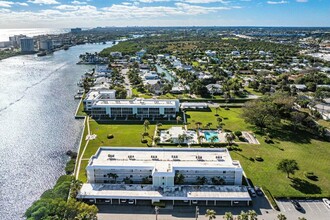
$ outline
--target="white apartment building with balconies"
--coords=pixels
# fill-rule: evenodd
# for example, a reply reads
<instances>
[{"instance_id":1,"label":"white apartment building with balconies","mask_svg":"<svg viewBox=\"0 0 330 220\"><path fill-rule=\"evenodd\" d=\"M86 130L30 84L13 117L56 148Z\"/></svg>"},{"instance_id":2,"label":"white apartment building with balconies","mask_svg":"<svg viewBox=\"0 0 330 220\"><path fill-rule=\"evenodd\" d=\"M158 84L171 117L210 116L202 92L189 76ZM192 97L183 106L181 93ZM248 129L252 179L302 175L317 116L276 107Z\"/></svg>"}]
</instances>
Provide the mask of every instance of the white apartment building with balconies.
<instances>
[{"instance_id":1,"label":"white apartment building with balconies","mask_svg":"<svg viewBox=\"0 0 330 220\"><path fill-rule=\"evenodd\" d=\"M226 148L211 149L182 148L137 148L115 147L101 147L97 152L90 160L86 169L87 173L88 183L83 184L77 198L95 202L102 202L106 201L116 204L120 204L122 200L131 199L136 204L143 202L153 202L166 201L175 204L185 203L194 204L231 205L241 203L248 206L251 199L246 187L242 185L243 170L239 162L232 160L228 151Z\"/></svg>"}]
</instances>

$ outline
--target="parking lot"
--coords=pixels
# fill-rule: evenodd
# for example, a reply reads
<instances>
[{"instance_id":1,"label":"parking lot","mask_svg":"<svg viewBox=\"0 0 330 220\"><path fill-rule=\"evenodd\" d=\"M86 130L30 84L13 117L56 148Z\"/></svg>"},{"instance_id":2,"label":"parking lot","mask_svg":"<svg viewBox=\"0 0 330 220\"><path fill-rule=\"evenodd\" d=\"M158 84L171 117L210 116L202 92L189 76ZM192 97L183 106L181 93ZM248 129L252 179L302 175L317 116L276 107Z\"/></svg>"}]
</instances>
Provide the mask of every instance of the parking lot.
<instances>
[{"instance_id":1,"label":"parking lot","mask_svg":"<svg viewBox=\"0 0 330 220\"><path fill-rule=\"evenodd\" d=\"M265 197L259 197L259 196L253 199L253 206L243 207L231 207L199 206L199 220L207 220L205 213L207 208L214 209L217 213L217 219L223 219L224 212L231 212L235 215L238 215L242 210L247 211L252 209L257 212L259 220L277 220L277 215L280 213L284 214L288 220L298 220L299 217L304 217L308 220L330 220L330 209L325 206L321 200L297 200L303 208L301 211L296 210L290 200L278 200L278 204L281 210L280 212L271 209ZM130 220L130 219L134 220L139 219L149 220L155 219L155 211L150 205L142 206L123 204L121 205L99 205L100 212L98 216L99 220L117 219ZM159 210L158 220L195 220L195 205L190 206L172 206Z\"/></svg>"},{"instance_id":2,"label":"parking lot","mask_svg":"<svg viewBox=\"0 0 330 220\"><path fill-rule=\"evenodd\" d=\"M292 219L298 219L298 217L304 217L309 220L329 220L330 218L330 208L326 207L322 200L297 200L302 207L303 209L299 211L295 209L293 205L290 200L278 200L278 205L281 210L281 214L282 212L289 220Z\"/></svg>"}]
</instances>

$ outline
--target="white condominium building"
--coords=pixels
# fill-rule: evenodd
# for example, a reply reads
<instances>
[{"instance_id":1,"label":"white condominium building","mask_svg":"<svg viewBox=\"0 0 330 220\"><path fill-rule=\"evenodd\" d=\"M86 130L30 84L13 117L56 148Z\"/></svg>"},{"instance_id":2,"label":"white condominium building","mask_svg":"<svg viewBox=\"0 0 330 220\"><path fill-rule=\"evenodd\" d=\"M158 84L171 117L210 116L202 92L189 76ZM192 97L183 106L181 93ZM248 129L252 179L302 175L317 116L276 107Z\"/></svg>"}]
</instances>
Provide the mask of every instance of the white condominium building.
<instances>
[{"instance_id":1,"label":"white condominium building","mask_svg":"<svg viewBox=\"0 0 330 220\"><path fill-rule=\"evenodd\" d=\"M84 108L85 111L91 111L92 109L92 105L98 101L101 100L115 99L116 90L91 90L86 94L86 98L83 100Z\"/></svg>"},{"instance_id":2,"label":"white condominium building","mask_svg":"<svg viewBox=\"0 0 330 220\"><path fill-rule=\"evenodd\" d=\"M179 100L175 99L172 100L168 99L167 100L149 99L136 98L134 99L109 99L99 100L93 103L91 107L91 115L97 118L97 117L101 118L105 117L112 118L126 117L149 118L149 117L156 118L174 118L179 110Z\"/></svg>"},{"instance_id":3,"label":"white condominium building","mask_svg":"<svg viewBox=\"0 0 330 220\"><path fill-rule=\"evenodd\" d=\"M88 183L84 184L79 193L78 198L96 203L109 202L113 204L120 204L122 200L129 199L135 204L147 203L165 201L175 204L230 205L241 203L248 206L251 199L245 186L242 186L242 174L243 170L239 162L232 160L226 148L214 149L178 148L137 148L115 147L101 147L97 152L90 160L86 169L87 173Z\"/></svg>"}]
</instances>

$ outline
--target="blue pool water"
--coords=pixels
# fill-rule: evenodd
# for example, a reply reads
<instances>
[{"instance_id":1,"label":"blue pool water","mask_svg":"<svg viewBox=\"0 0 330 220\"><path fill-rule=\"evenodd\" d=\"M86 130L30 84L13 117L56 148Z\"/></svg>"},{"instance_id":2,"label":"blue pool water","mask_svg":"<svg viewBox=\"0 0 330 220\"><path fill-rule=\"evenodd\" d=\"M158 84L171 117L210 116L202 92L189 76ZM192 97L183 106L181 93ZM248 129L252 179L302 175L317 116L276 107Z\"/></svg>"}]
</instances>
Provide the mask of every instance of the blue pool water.
<instances>
[{"instance_id":1,"label":"blue pool water","mask_svg":"<svg viewBox=\"0 0 330 220\"><path fill-rule=\"evenodd\" d=\"M217 132L209 131L205 131L204 133L203 131L206 141L211 142L211 138L214 136L215 136L217 137L214 142L219 142L218 134Z\"/></svg>"}]
</instances>

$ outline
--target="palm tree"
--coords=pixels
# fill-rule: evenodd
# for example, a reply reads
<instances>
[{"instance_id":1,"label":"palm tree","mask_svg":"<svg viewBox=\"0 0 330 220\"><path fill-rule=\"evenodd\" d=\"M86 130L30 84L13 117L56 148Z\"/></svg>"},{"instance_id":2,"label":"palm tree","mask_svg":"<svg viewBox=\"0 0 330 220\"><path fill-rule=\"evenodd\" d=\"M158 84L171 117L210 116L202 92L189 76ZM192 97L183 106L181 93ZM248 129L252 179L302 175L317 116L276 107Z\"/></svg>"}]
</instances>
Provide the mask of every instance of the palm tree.
<instances>
[{"instance_id":1,"label":"palm tree","mask_svg":"<svg viewBox=\"0 0 330 220\"><path fill-rule=\"evenodd\" d=\"M257 214L254 210L250 210L249 209L248 214L250 218L250 220L257 220Z\"/></svg>"},{"instance_id":2,"label":"palm tree","mask_svg":"<svg viewBox=\"0 0 330 220\"><path fill-rule=\"evenodd\" d=\"M185 176L182 174L178 172L176 172L175 175L174 179L174 183L180 185L184 184L184 182Z\"/></svg>"},{"instance_id":3,"label":"palm tree","mask_svg":"<svg viewBox=\"0 0 330 220\"><path fill-rule=\"evenodd\" d=\"M287 220L286 216L283 214L281 213L277 215L278 220Z\"/></svg>"},{"instance_id":4,"label":"palm tree","mask_svg":"<svg viewBox=\"0 0 330 220\"><path fill-rule=\"evenodd\" d=\"M202 124L202 122L196 122L195 125L196 125L196 129L199 129Z\"/></svg>"},{"instance_id":5,"label":"palm tree","mask_svg":"<svg viewBox=\"0 0 330 220\"><path fill-rule=\"evenodd\" d=\"M176 117L177 125L181 120L182 122L182 118L179 116Z\"/></svg>"},{"instance_id":6,"label":"palm tree","mask_svg":"<svg viewBox=\"0 0 330 220\"><path fill-rule=\"evenodd\" d=\"M289 174L294 174L295 172L295 171L299 170L299 168L297 162L294 160L287 159L283 159L278 165L277 168L278 170L283 172L287 174L287 178L290 178Z\"/></svg>"},{"instance_id":7,"label":"palm tree","mask_svg":"<svg viewBox=\"0 0 330 220\"><path fill-rule=\"evenodd\" d=\"M226 220L233 220L234 218L233 219L233 214L230 212L225 212L225 215L222 217Z\"/></svg>"},{"instance_id":8,"label":"palm tree","mask_svg":"<svg viewBox=\"0 0 330 220\"><path fill-rule=\"evenodd\" d=\"M145 120L143 124L145 132L148 132L146 131L150 129L149 128L150 122L147 120Z\"/></svg>"},{"instance_id":9,"label":"palm tree","mask_svg":"<svg viewBox=\"0 0 330 220\"><path fill-rule=\"evenodd\" d=\"M82 186L82 182L79 180L73 180L70 186L71 192L70 190L70 195L72 198L76 198L77 195Z\"/></svg>"},{"instance_id":10,"label":"palm tree","mask_svg":"<svg viewBox=\"0 0 330 220\"><path fill-rule=\"evenodd\" d=\"M247 213L243 211L241 211L240 215L237 216L237 219L240 220L249 220L249 216L248 213Z\"/></svg>"},{"instance_id":11,"label":"palm tree","mask_svg":"<svg viewBox=\"0 0 330 220\"><path fill-rule=\"evenodd\" d=\"M219 105L218 107L215 108L216 114L214 115L219 116L218 113L218 112L220 109Z\"/></svg>"},{"instance_id":12,"label":"palm tree","mask_svg":"<svg viewBox=\"0 0 330 220\"><path fill-rule=\"evenodd\" d=\"M228 145L231 145L234 138L232 133L228 132L227 132L225 136L226 139L228 143Z\"/></svg>"},{"instance_id":13,"label":"palm tree","mask_svg":"<svg viewBox=\"0 0 330 220\"><path fill-rule=\"evenodd\" d=\"M187 137L187 135L185 134L180 134L178 137L179 144L183 143Z\"/></svg>"},{"instance_id":14,"label":"palm tree","mask_svg":"<svg viewBox=\"0 0 330 220\"><path fill-rule=\"evenodd\" d=\"M213 124L210 122L206 124L206 126L209 130L211 128L209 127Z\"/></svg>"},{"instance_id":15,"label":"palm tree","mask_svg":"<svg viewBox=\"0 0 330 220\"><path fill-rule=\"evenodd\" d=\"M155 136L154 139L155 146L157 146L158 142L160 141L160 137L159 136Z\"/></svg>"},{"instance_id":16,"label":"palm tree","mask_svg":"<svg viewBox=\"0 0 330 220\"><path fill-rule=\"evenodd\" d=\"M203 185L207 182L207 178L205 176L201 177L199 175L196 179L197 185Z\"/></svg>"},{"instance_id":17,"label":"palm tree","mask_svg":"<svg viewBox=\"0 0 330 220\"><path fill-rule=\"evenodd\" d=\"M211 136L210 139L211 144L213 145L215 141L219 140L218 139L218 137L216 136Z\"/></svg>"},{"instance_id":18,"label":"palm tree","mask_svg":"<svg viewBox=\"0 0 330 220\"><path fill-rule=\"evenodd\" d=\"M118 176L116 173L109 173L107 174L108 178L110 178L114 179L115 184L116 182L116 178L117 180Z\"/></svg>"},{"instance_id":19,"label":"palm tree","mask_svg":"<svg viewBox=\"0 0 330 220\"><path fill-rule=\"evenodd\" d=\"M216 212L214 210L208 209L207 208L205 216L208 217L209 220L215 219L216 217Z\"/></svg>"}]
</instances>

